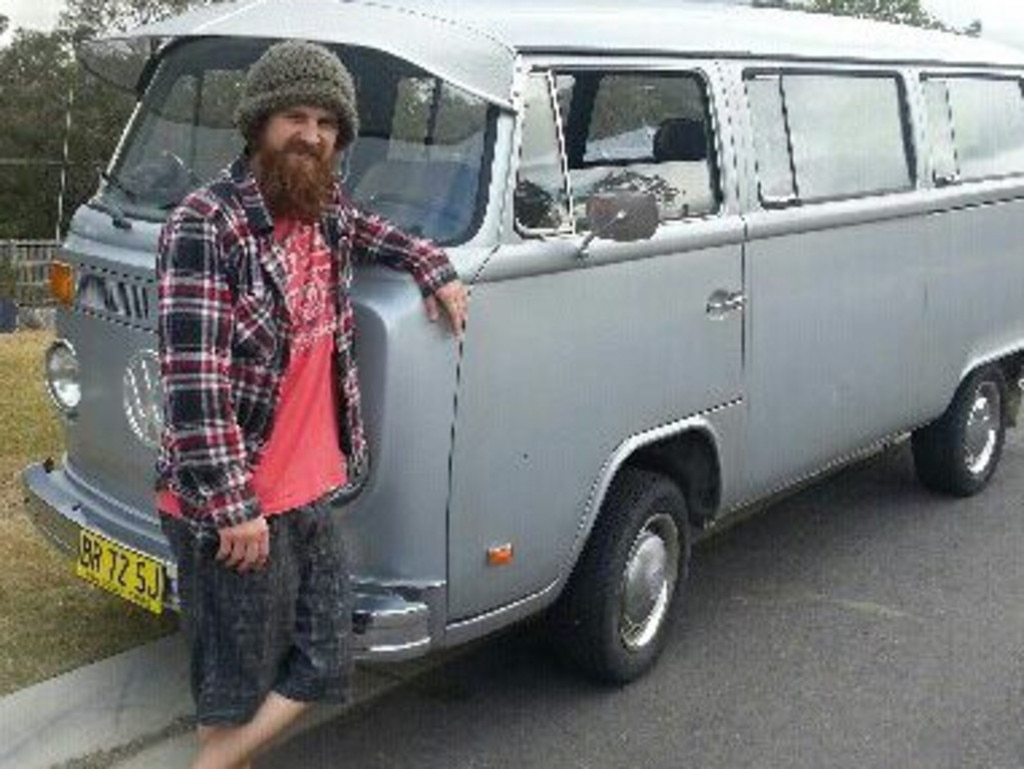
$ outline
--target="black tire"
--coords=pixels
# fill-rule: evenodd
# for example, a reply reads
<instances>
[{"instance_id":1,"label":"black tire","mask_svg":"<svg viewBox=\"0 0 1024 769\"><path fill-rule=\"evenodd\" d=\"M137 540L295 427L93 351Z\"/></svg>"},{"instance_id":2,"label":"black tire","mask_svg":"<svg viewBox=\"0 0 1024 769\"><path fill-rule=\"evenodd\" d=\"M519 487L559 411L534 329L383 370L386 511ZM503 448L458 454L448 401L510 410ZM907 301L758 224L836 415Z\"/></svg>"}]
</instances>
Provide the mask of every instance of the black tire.
<instances>
[{"instance_id":1,"label":"black tire","mask_svg":"<svg viewBox=\"0 0 1024 769\"><path fill-rule=\"evenodd\" d=\"M593 679L606 683L625 684L639 677L655 663L663 648L688 572L690 540L685 499L676 485L660 474L626 467L619 473L608 492L595 526L566 588L549 617L549 630L558 654ZM627 574L632 575L632 590L626 591ZM629 614L646 622L629 623Z\"/></svg>"},{"instance_id":2,"label":"black tire","mask_svg":"<svg viewBox=\"0 0 1024 769\"><path fill-rule=\"evenodd\" d=\"M933 491L960 497L973 496L986 486L999 464L1003 449L1007 424L1007 385L1000 368L994 364L975 370L962 382L946 411L938 420L913 432L912 445L916 473L922 484Z\"/></svg>"}]
</instances>

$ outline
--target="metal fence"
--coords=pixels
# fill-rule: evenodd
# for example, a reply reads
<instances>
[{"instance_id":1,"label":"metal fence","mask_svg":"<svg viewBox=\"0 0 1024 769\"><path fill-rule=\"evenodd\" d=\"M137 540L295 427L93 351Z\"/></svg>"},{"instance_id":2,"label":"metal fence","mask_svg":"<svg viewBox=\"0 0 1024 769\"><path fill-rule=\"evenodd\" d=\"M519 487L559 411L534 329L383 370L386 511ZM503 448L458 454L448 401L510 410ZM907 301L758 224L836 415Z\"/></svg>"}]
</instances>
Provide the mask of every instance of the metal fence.
<instances>
[{"instance_id":1,"label":"metal fence","mask_svg":"<svg viewBox=\"0 0 1024 769\"><path fill-rule=\"evenodd\" d=\"M56 255L59 245L58 241L42 240L0 240L0 265L6 263L14 268L16 278L13 298L18 307L40 307L49 306L52 302L48 289L50 265Z\"/></svg>"}]
</instances>

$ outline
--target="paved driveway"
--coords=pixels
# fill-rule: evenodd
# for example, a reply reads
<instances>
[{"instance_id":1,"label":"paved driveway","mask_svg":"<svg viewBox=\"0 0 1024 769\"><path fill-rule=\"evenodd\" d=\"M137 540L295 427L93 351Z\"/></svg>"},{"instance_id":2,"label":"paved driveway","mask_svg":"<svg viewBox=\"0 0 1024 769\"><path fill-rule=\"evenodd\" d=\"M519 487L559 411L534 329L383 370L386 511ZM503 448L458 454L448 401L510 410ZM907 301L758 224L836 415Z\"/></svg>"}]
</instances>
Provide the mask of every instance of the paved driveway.
<instances>
[{"instance_id":1,"label":"paved driveway","mask_svg":"<svg viewBox=\"0 0 1024 769\"><path fill-rule=\"evenodd\" d=\"M697 767L701 769L774 768L995 769L1024 767L1024 668L1021 663L1024 628L1024 441L1014 432L993 486L978 498L954 501L932 496L915 484L907 448L873 459L773 507L697 547L688 599L660 665L646 679L619 691L594 687L558 667L544 652L539 633L528 628L496 638L379 701L297 738L258 762L259 769L297 766L465 769L485 767Z\"/></svg>"}]
</instances>

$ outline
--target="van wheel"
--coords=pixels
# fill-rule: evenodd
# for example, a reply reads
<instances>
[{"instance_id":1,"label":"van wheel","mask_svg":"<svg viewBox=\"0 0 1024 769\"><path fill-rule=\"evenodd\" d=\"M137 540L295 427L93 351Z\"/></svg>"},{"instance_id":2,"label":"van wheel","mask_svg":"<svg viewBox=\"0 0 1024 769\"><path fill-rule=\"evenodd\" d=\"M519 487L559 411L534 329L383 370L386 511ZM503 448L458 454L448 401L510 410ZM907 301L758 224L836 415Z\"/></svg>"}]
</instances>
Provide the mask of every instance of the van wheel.
<instances>
[{"instance_id":1,"label":"van wheel","mask_svg":"<svg viewBox=\"0 0 1024 769\"><path fill-rule=\"evenodd\" d=\"M1000 461L1005 437L1007 388L1004 376L998 366L989 365L972 372L959 387L947 411L937 420L913 433L912 446L916 472L923 485L934 491L964 497L975 494L985 487Z\"/></svg>"},{"instance_id":2,"label":"van wheel","mask_svg":"<svg viewBox=\"0 0 1024 769\"><path fill-rule=\"evenodd\" d=\"M652 666L664 646L676 601L687 575L690 546L685 500L677 486L662 475L627 467L620 472L610 488L591 535L565 591L551 613L552 638L560 655L591 677L606 683L622 684L634 680Z\"/></svg>"}]
</instances>

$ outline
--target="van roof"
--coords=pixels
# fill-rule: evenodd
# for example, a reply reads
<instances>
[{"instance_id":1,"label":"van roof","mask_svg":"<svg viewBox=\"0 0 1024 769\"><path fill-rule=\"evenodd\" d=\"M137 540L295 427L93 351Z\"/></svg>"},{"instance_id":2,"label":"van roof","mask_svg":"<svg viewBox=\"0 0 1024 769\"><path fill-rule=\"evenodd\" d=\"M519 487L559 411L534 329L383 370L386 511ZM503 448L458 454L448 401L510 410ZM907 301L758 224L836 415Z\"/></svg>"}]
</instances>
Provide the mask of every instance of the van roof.
<instances>
[{"instance_id":1,"label":"van roof","mask_svg":"<svg viewBox=\"0 0 1024 769\"><path fill-rule=\"evenodd\" d=\"M384 5L436 16L489 35L520 52L623 52L750 57L774 57L1009 66L1024 66L1024 51L985 39L863 19L772 8L757 8L730 0L635 0L626 4L620 0L519 0L506 4L483 0L382 0Z\"/></svg>"},{"instance_id":2,"label":"van roof","mask_svg":"<svg viewBox=\"0 0 1024 769\"><path fill-rule=\"evenodd\" d=\"M940 64L1024 68L1024 51L985 40L898 25L785 10L754 8L724 2L672 0L516 0L507 4L484 0L240 0L205 6L168 19L105 38L101 43L143 42L179 37L232 36L303 39L372 47L406 59L494 103L510 107L516 55L529 53L620 54L710 56Z\"/></svg>"}]
</instances>

